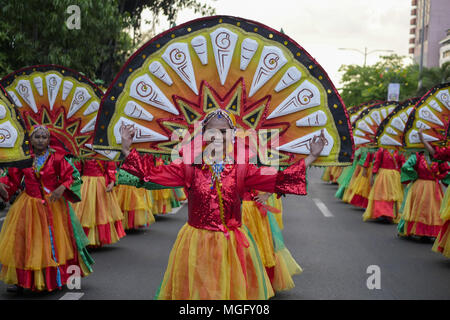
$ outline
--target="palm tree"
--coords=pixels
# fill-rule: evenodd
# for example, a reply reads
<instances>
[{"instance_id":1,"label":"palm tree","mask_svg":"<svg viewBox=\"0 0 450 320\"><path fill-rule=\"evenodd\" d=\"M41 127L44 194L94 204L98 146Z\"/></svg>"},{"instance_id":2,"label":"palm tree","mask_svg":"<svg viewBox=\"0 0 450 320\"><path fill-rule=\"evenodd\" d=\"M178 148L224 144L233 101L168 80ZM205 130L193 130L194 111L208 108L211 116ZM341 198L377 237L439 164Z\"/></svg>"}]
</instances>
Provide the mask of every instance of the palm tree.
<instances>
[{"instance_id":1,"label":"palm tree","mask_svg":"<svg viewBox=\"0 0 450 320\"><path fill-rule=\"evenodd\" d=\"M446 62L440 67L424 68L422 72L422 88L417 92L419 96L423 96L428 90L437 85L443 83L450 82L450 62Z\"/></svg>"}]
</instances>

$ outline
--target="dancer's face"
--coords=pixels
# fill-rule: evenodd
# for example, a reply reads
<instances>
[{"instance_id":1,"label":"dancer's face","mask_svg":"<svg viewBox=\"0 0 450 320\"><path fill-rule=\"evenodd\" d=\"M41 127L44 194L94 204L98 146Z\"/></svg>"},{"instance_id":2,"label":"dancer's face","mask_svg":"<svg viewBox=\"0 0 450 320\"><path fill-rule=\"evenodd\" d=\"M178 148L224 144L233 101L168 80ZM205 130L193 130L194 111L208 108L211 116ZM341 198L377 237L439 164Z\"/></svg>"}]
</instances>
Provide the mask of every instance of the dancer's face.
<instances>
[{"instance_id":1,"label":"dancer's face","mask_svg":"<svg viewBox=\"0 0 450 320\"><path fill-rule=\"evenodd\" d=\"M232 129L229 124L227 120L223 117L219 118L216 116L209 121L205 128L204 139L205 141L210 142L214 144L215 148L222 148L224 155L226 152L226 146L230 143L232 143Z\"/></svg>"},{"instance_id":2,"label":"dancer's face","mask_svg":"<svg viewBox=\"0 0 450 320\"><path fill-rule=\"evenodd\" d=\"M34 153L39 154L44 152L48 147L50 138L48 134L45 130L38 130L34 132L33 133L30 138Z\"/></svg>"}]
</instances>

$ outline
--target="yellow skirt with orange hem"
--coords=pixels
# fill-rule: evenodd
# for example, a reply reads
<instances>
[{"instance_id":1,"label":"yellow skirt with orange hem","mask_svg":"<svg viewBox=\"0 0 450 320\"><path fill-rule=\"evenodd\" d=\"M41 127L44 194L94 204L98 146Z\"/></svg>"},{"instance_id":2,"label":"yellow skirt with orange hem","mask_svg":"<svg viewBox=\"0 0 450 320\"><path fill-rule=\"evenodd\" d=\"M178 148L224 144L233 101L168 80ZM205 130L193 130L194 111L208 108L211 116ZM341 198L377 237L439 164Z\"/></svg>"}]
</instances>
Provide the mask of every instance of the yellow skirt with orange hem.
<instances>
[{"instance_id":1,"label":"yellow skirt with orange hem","mask_svg":"<svg viewBox=\"0 0 450 320\"><path fill-rule=\"evenodd\" d=\"M329 166L325 168L323 173L321 179L326 182L330 182L330 177L331 167Z\"/></svg>"},{"instance_id":2,"label":"yellow skirt with orange hem","mask_svg":"<svg viewBox=\"0 0 450 320\"><path fill-rule=\"evenodd\" d=\"M153 203L153 207L152 207L154 215L161 215L170 213L172 210L172 202L171 198L175 197L174 196L173 191L172 189L162 189L158 190L151 190L152 194Z\"/></svg>"},{"instance_id":3,"label":"yellow skirt with orange hem","mask_svg":"<svg viewBox=\"0 0 450 320\"><path fill-rule=\"evenodd\" d=\"M145 188L138 188L128 185L119 185L114 188L118 201L120 207L124 215L123 224L125 230L136 229L143 227L147 227L154 223L155 221L152 210L152 202Z\"/></svg>"},{"instance_id":4,"label":"yellow skirt with orange hem","mask_svg":"<svg viewBox=\"0 0 450 320\"><path fill-rule=\"evenodd\" d=\"M240 232L244 234L248 241L248 247L244 246L236 236L236 231L229 231L229 239L221 232L194 228L186 223L179 232L170 254L167 268L155 298L161 300L263 300L268 299L274 295L270 281L263 265L255 242L245 226L239 228Z\"/></svg>"},{"instance_id":5,"label":"yellow skirt with orange hem","mask_svg":"<svg viewBox=\"0 0 450 320\"><path fill-rule=\"evenodd\" d=\"M116 243L120 239L126 235L122 224L123 214L119 204L115 192L106 192L105 178L102 176L82 176L83 183L81 187L81 197L82 201L72 205L76 214L82 225L91 246L101 246Z\"/></svg>"},{"instance_id":6,"label":"yellow skirt with orange hem","mask_svg":"<svg viewBox=\"0 0 450 320\"><path fill-rule=\"evenodd\" d=\"M440 217L443 222L443 225L436 239L432 248L433 251L439 253L443 254L445 257L450 258L450 188L447 187L442 203L440 211Z\"/></svg>"},{"instance_id":7,"label":"yellow skirt with orange hem","mask_svg":"<svg viewBox=\"0 0 450 320\"><path fill-rule=\"evenodd\" d=\"M0 280L8 284L12 284L35 291L50 291L60 288L65 285L69 277L76 272L82 277L89 275L92 271L91 266L94 262L85 248L88 241L71 205L62 198L54 202L49 202L49 196L46 196L49 207L45 206L40 199L34 198L23 192L19 196L10 208L8 212L0 233L0 263L2 267L0 274Z\"/></svg>"},{"instance_id":8,"label":"yellow skirt with orange hem","mask_svg":"<svg viewBox=\"0 0 450 320\"><path fill-rule=\"evenodd\" d=\"M402 203L403 197L403 187L401 183L400 174L397 170L380 168L370 191L368 201L368 205L363 215L363 221L385 217L395 223L399 222L399 209Z\"/></svg>"},{"instance_id":9,"label":"yellow skirt with orange hem","mask_svg":"<svg viewBox=\"0 0 450 320\"><path fill-rule=\"evenodd\" d=\"M432 180L417 179L411 186L406 197L405 204L399 225L399 234L403 236L409 236L413 235L420 236L437 237L441 229L443 222L440 217L440 210L443 196L441 186Z\"/></svg>"}]
</instances>

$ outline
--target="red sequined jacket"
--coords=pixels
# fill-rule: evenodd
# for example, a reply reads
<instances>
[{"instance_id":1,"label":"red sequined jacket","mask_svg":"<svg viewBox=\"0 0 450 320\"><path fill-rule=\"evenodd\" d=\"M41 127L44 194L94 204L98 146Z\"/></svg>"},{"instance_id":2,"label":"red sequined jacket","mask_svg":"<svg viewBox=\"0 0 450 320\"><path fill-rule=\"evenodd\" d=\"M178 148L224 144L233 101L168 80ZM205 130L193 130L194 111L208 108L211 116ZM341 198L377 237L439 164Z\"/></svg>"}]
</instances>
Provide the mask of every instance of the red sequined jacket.
<instances>
[{"instance_id":1,"label":"red sequined jacket","mask_svg":"<svg viewBox=\"0 0 450 320\"><path fill-rule=\"evenodd\" d=\"M214 231L224 231L224 227L231 229L241 226L241 200L245 193L253 189L274 193L279 193L303 195L307 194L306 187L306 170L304 160L299 161L283 171L278 171L274 168L267 167L259 168L250 164L226 164L224 170L221 174L221 186L220 190L224 209L223 217L221 216L218 191L215 187L211 188L212 174L208 165L188 165L181 162L173 162L167 165L154 166L154 158L150 155L141 156L134 148L125 160L121 168L144 180L170 187L184 187L187 192L188 204L188 224L196 228Z\"/></svg>"}]
</instances>

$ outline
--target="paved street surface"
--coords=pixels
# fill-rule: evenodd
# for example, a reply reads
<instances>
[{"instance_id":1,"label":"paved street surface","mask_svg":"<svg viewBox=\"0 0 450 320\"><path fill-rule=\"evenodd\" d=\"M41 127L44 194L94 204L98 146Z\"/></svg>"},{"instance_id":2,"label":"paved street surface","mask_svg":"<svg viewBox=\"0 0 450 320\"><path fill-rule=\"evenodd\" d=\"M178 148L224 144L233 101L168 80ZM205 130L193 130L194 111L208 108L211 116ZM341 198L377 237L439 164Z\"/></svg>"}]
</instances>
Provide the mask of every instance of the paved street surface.
<instances>
[{"instance_id":1,"label":"paved street surface","mask_svg":"<svg viewBox=\"0 0 450 320\"><path fill-rule=\"evenodd\" d=\"M323 169L313 168L309 172L308 197L287 196L283 201L284 208L283 217L285 226L283 233L287 247L304 270L303 274L295 276L295 288L289 291L277 294L276 299L450 299L450 260L431 251L432 243L428 243L397 238L395 225L375 222L362 222L363 211L342 202L334 197L337 187L319 180ZM64 289L53 293L35 293L25 292L22 296L6 293L6 285L0 282L0 299L153 299L166 267L170 250L175 240L178 231L188 218L186 205L175 214L155 217L158 221L147 229L131 232L116 244L91 251L95 260L94 271L91 275L81 280L81 290ZM373 283L373 271L367 272L369 266L378 266L380 273L380 289L369 290L366 282ZM4 210L0 214L0 220L6 215Z\"/></svg>"}]
</instances>

